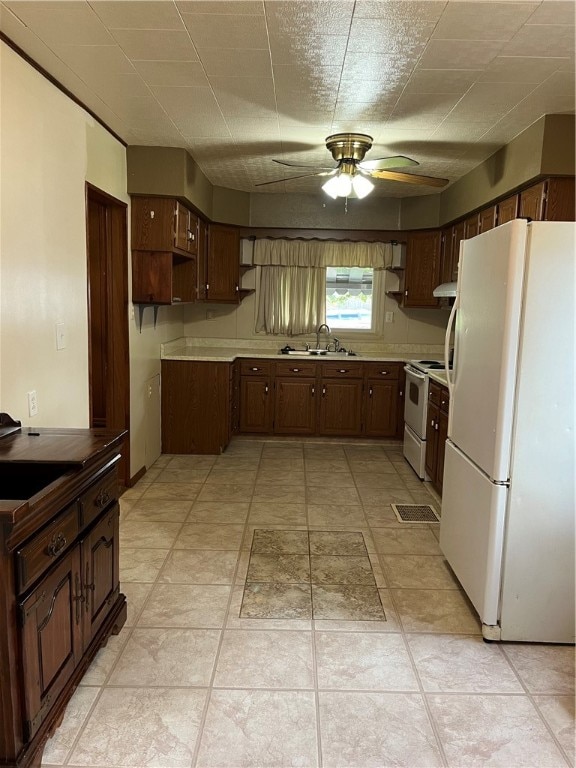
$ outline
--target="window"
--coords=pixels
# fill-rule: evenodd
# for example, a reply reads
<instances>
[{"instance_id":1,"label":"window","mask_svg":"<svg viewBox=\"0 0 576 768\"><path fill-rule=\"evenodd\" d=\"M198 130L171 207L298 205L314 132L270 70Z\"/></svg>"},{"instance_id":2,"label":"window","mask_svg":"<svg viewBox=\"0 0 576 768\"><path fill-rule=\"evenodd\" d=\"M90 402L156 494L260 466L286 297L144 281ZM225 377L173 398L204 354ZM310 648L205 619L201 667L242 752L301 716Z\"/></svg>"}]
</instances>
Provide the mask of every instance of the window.
<instances>
[{"instance_id":1,"label":"window","mask_svg":"<svg viewBox=\"0 0 576 768\"><path fill-rule=\"evenodd\" d=\"M332 329L373 330L373 286L374 272L373 268L355 267L326 267L326 322Z\"/></svg>"}]
</instances>

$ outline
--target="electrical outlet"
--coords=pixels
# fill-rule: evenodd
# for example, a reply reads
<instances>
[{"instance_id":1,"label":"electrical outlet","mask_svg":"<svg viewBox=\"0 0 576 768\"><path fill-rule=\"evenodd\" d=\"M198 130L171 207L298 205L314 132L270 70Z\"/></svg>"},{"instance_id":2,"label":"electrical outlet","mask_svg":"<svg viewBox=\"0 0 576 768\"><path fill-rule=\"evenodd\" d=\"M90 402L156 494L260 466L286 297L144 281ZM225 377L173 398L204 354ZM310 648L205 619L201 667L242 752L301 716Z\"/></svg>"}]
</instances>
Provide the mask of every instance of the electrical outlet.
<instances>
[{"instance_id":1,"label":"electrical outlet","mask_svg":"<svg viewBox=\"0 0 576 768\"><path fill-rule=\"evenodd\" d=\"M38 410L37 391L33 390L27 393L28 403L29 416L32 417L38 415Z\"/></svg>"},{"instance_id":2,"label":"electrical outlet","mask_svg":"<svg viewBox=\"0 0 576 768\"><path fill-rule=\"evenodd\" d=\"M212 310L207 310L206 313L206 320L213 320L215 317L215 312Z\"/></svg>"},{"instance_id":3,"label":"electrical outlet","mask_svg":"<svg viewBox=\"0 0 576 768\"><path fill-rule=\"evenodd\" d=\"M385 314L385 322L388 323L393 323L394 321L394 312L392 311L386 311Z\"/></svg>"}]
</instances>

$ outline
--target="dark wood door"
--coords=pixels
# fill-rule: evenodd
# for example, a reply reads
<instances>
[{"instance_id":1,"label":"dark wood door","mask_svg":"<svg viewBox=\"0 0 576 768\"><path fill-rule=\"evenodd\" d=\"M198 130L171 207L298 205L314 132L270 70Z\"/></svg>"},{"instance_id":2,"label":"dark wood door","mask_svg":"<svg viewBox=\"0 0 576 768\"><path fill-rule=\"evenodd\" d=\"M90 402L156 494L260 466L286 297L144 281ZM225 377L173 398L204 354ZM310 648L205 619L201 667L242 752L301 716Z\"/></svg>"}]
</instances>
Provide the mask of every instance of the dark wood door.
<instances>
[{"instance_id":1,"label":"dark wood door","mask_svg":"<svg viewBox=\"0 0 576 768\"><path fill-rule=\"evenodd\" d=\"M362 382L357 380L337 380L327 379L322 381L319 414L319 434L326 435L353 436L361 433L362 403Z\"/></svg>"},{"instance_id":2,"label":"dark wood door","mask_svg":"<svg viewBox=\"0 0 576 768\"><path fill-rule=\"evenodd\" d=\"M575 201L575 178L573 177L553 177L547 180L547 188L545 210L545 219L548 221L574 221L576 212Z\"/></svg>"},{"instance_id":3,"label":"dark wood door","mask_svg":"<svg viewBox=\"0 0 576 768\"><path fill-rule=\"evenodd\" d=\"M428 402L428 419L426 429L426 442L425 469L426 473L432 482L436 483L437 465L438 441L438 431L436 428L439 416L439 408L435 404Z\"/></svg>"},{"instance_id":4,"label":"dark wood door","mask_svg":"<svg viewBox=\"0 0 576 768\"><path fill-rule=\"evenodd\" d=\"M380 437L395 437L397 432L398 398L398 381L390 381L370 380L367 385L365 408L365 417L364 432L367 436Z\"/></svg>"},{"instance_id":5,"label":"dark wood door","mask_svg":"<svg viewBox=\"0 0 576 768\"><path fill-rule=\"evenodd\" d=\"M219 225L209 225L207 268L207 301L235 302L239 300L240 260L240 243L239 230L234 227Z\"/></svg>"},{"instance_id":6,"label":"dark wood door","mask_svg":"<svg viewBox=\"0 0 576 768\"><path fill-rule=\"evenodd\" d=\"M258 433L267 434L272 431L272 417L273 411L272 407L273 395L269 377L246 376L240 378L240 409L239 418L240 432L247 433Z\"/></svg>"},{"instance_id":7,"label":"dark wood door","mask_svg":"<svg viewBox=\"0 0 576 768\"><path fill-rule=\"evenodd\" d=\"M274 432L280 434L296 434L307 435L314 434L316 430L316 379L291 377L286 378L276 378L275 385L275 401Z\"/></svg>"},{"instance_id":8,"label":"dark wood door","mask_svg":"<svg viewBox=\"0 0 576 768\"><path fill-rule=\"evenodd\" d=\"M168 251L175 247L176 242L175 231L175 203L174 199L155 197L131 197L131 247L135 250Z\"/></svg>"},{"instance_id":9,"label":"dark wood door","mask_svg":"<svg viewBox=\"0 0 576 768\"><path fill-rule=\"evenodd\" d=\"M488 231L492 229L496 226L496 207L497 206L493 205L481 211L479 215L479 229L480 233Z\"/></svg>"},{"instance_id":10,"label":"dark wood door","mask_svg":"<svg viewBox=\"0 0 576 768\"><path fill-rule=\"evenodd\" d=\"M514 219L518 216L518 208L519 198L517 194L516 194L499 202L496 207L497 211L497 216L496 221L498 225L504 224Z\"/></svg>"},{"instance_id":11,"label":"dark wood door","mask_svg":"<svg viewBox=\"0 0 576 768\"><path fill-rule=\"evenodd\" d=\"M519 210L519 218L529 218L534 221L540 221L545 219L546 182L543 181L524 190L520 193Z\"/></svg>"},{"instance_id":12,"label":"dark wood door","mask_svg":"<svg viewBox=\"0 0 576 768\"><path fill-rule=\"evenodd\" d=\"M406 259L404 295L403 303L405 307L437 307L439 302L433 295L434 288L439 284L440 276L440 257L441 235L439 230L422 232L413 232L408 235Z\"/></svg>"},{"instance_id":13,"label":"dark wood door","mask_svg":"<svg viewBox=\"0 0 576 768\"><path fill-rule=\"evenodd\" d=\"M454 225L453 230L454 231L453 240L452 277L452 281L457 281L458 275L458 270L460 254L460 248L462 240L465 239L465 222L462 221Z\"/></svg>"},{"instance_id":14,"label":"dark wood door","mask_svg":"<svg viewBox=\"0 0 576 768\"><path fill-rule=\"evenodd\" d=\"M119 552L119 507L117 503L99 519L82 543L82 575L84 599L83 606L83 648L87 648L90 642L102 624L119 593L119 574L118 570Z\"/></svg>"},{"instance_id":15,"label":"dark wood door","mask_svg":"<svg viewBox=\"0 0 576 768\"><path fill-rule=\"evenodd\" d=\"M80 549L78 545L66 555L55 569L51 571L25 601L20 606L23 642L22 667L24 678L27 740L37 731L47 713L70 677L82 653L82 625L83 597L80 573Z\"/></svg>"},{"instance_id":16,"label":"dark wood door","mask_svg":"<svg viewBox=\"0 0 576 768\"><path fill-rule=\"evenodd\" d=\"M130 421L129 348L128 333L128 258L127 235L127 208L126 204L87 184L86 190L88 299L89 329L89 364L90 426L112 429L129 429ZM129 436L124 439L120 469L120 480L126 486L130 477Z\"/></svg>"}]
</instances>

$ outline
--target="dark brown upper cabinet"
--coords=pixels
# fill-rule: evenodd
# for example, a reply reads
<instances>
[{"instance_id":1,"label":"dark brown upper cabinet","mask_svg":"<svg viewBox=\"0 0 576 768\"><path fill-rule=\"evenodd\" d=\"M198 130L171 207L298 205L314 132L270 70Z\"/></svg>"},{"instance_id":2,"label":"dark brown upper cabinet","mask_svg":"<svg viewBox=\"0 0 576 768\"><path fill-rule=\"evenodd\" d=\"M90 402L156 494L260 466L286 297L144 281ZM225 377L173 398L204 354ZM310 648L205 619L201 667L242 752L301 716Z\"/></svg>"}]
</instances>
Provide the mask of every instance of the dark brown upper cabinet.
<instances>
[{"instance_id":1,"label":"dark brown upper cabinet","mask_svg":"<svg viewBox=\"0 0 576 768\"><path fill-rule=\"evenodd\" d=\"M242 298L240 290L240 237L238 228L231 226L212 224L209 227L208 243L206 296L207 301L222 302L239 302Z\"/></svg>"},{"instance_id":2,"label":"dark brown upper cabinet","mask_svg":"<svg viewBox=\"0 0 576 768\"><path fill-rule=\"evenodd\" d=\"M436 307L439 303L438 299L433 296L433 291L440 282L441 233L438 229L428 231L412 232L408 235L404 281L404 287L403 306L407 308L426 307Z\"/></svg>"}]
</instances>

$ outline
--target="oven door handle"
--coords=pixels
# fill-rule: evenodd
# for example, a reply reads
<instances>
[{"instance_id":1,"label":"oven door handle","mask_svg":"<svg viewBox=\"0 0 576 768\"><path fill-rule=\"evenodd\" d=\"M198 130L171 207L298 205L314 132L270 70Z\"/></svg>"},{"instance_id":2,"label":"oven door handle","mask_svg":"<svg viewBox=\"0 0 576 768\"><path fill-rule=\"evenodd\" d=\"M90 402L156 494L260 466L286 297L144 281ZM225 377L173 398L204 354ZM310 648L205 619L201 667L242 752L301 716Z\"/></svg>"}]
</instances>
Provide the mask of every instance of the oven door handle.
<instances>
[{"instance_id":1,"label":"oven door handle","mask_svg":"<svg viewBox=\"0 0 576 768\"><path fill-rule=\"evenodd\" d=\"M413 377L424 381L427 377L418 373L412 368L405 366L404 371L408 374Z\"/></svg>"}]
</instances>

